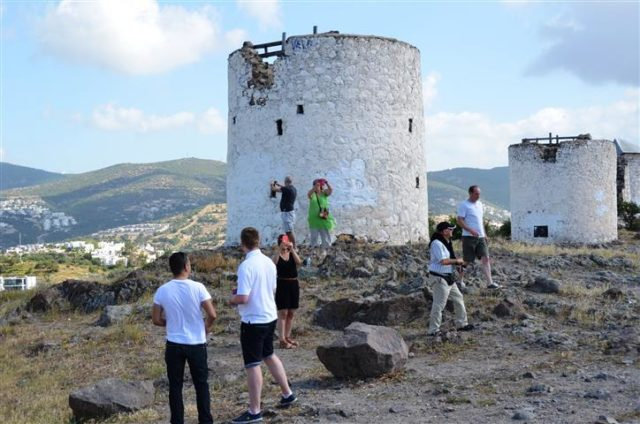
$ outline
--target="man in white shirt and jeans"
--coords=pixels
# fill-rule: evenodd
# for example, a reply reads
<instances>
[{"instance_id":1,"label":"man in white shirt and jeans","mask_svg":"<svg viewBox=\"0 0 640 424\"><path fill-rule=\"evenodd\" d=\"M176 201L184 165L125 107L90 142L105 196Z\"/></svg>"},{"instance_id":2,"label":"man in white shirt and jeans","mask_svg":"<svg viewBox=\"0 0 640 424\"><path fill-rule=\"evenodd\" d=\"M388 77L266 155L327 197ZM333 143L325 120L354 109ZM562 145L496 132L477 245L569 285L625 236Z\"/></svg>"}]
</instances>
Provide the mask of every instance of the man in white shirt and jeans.
<instances>
[{"instance_id":1,"label":"man in white shirt and jeans","mask_svg":"<svg viewBox=\"0 0 640 424\"><path fill-rule=\"evenodd\" d=\"M261 410L261 394L263 382L262 371L260 365L264 361L273 377L280 386L282 396L278 405L285 408L297 400L289 385L283 364L273 351L273 338L277 320L277 310L275 302L275 294L277 278L276 266L270 258L262 253L259 247L260 239L258 231L250 226L241 231L241 246L246 255L245 259L238 268L238 286L229 301L232 305L237 305L241 320L241 345L249 392L249 410L230 421L234 423L254 423L263 421Z\"/></svg>"},{"instance_id":2,"label":"man in white shirt and jeans","mask_svg":"<svg viewBox=\"0 0 640 424\"><path fill-rule=\"evenodd\" d=\"M460 204L457 210L457 222L459 226L463 228L462 237L463 258L465 263L473 264L476 258L481 260L482 271L489 289L496 289L502 287L492 281L489 253L488 249L486 232L483 219L483 203L479 200L481 192L479 186L473 185L468 188L469 198Z\"/></svg>"},{"instance_id":3,"label":"man in white shirt and jeans","mask_svg":"<svg viewBox=\"0 0 640 424\"><path fill-rule=\"evenodd\" d=\"M182 391L185 362L188 363L196 395L199 424L209 424L213 423L210 407L210 394L208 382L208 373L206 335L216 318L216 313L210 295L203 284L190 280L191 266L187 255L181 251L170 255L169 262L174 278L160 287L154 295L152 313L152 323L158 326L166 327L166 340L165 359L169 384L169 400L171 415L170 424L184 424L184 409ZM201 309L206 312L206 320L203 320Z\"/></svg>"}]
</instances>

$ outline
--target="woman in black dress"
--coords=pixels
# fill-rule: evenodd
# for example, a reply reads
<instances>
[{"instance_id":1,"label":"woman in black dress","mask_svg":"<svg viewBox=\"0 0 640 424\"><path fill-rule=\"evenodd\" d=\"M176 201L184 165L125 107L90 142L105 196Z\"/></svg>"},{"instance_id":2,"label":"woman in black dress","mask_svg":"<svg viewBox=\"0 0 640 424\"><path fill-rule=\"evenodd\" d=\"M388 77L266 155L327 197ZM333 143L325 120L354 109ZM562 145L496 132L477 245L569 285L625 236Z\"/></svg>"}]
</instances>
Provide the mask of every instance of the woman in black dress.
<instances>
[{"instance_id":1,"label":"woman in black dress","mask_svg":"<svg viewBox=\"0 0 640 424\"><path fill-rule=\"evenodd\" d=\"M289 349L298 346L298 342L291 338L292 323L295 311L299 306L299 295L298 268L302 262L293 244L285 233L278 236L278 249L276 255L272 257L277 269L277 285L275 299L278 312L278 319L277 326L279 338L279 343L281 348Z\"/></svg>"}]
</instances>

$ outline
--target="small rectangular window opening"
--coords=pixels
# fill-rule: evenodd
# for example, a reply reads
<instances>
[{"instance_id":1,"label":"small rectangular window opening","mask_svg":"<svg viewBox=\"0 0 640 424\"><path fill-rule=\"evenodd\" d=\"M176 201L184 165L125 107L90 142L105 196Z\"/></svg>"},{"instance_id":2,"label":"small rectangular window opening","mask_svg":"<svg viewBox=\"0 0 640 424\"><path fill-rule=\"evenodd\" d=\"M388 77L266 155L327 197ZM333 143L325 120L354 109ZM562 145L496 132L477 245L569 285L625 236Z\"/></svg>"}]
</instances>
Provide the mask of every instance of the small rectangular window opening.
<instances>
[{"instance_id":1,"label":"small rectangular window opening","mask_svg":"<svg viewBox=\"0 0 640 424\"><path fill-rule=\"evenodd\" d=\"M416 188L420 188L420 179L418 175L415 179L416 183Z\"/></svg>"},{"instance_id":2,"label":"small rectangular window opening","mask_svg":"<svg viewBox=\"0 0 640 424\"><path fill-rule=\"evenodd\" d=\"M235 126L237 119L236 121L236 117L235 115L232 119L232 122Z\"/></svg>"},{"instance_id":3,"label":"small rectangular window opening","mask_svg":"<svg viewBox=\"0 0 640 424\"><path fill-rule=\"evenodd\" d=\"M413 125L413 119L411 118L409 118L409 132L412 133Z\"/></svg>"},{"instance_id":4,"label":"small rectangular window opening","mask_svg":"<svg viewBox=\"0 0 640 424\"><path fill-rule=\"evenodd\" d=\"M304 114L304 106L300 104L298 105L297 106L297 114Z\"/></svg>"},{"instance_id":5,"label":"small rectangular window opening","mask_svg":"<svg viewBox=\"0 0 640 424\"><path fill-rule=\"evenodd\" d=\"M284 135L283 134L283 122L281 119L277 119L279 120L276 120L277 130L277 134L280 136Z\"/></svg>"},{"instance_id":6,"label":"small rectangular window opening","mask_svg":"<svg viewBox=\"0 0 640 424\"><path fill-rule=\"evenodd\" d=\"M548 226L534 226L534 235L533 233L534 238L548 238Z\"/></svg>"}]
</instances>

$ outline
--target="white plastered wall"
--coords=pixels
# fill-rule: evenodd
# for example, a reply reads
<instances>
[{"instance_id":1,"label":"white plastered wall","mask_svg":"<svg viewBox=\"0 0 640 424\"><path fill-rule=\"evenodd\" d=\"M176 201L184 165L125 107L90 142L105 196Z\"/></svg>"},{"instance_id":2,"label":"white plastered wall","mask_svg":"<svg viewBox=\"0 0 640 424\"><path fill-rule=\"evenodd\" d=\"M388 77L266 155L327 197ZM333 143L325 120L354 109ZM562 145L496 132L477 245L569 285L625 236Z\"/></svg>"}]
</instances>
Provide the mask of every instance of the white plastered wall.
<instances>
[{"instance_id":1,"label":"white plastered wall","mask_svg":"<svg viewBox=\"0 0 640 424\"><path fill-rule=\"evenodd\" d=\"M615 146L608 140L577 140L551 144L522 143L509 146L509 155L512 240L543 244L558 243L595 243L611 241L617 238L616 161ZM547 226L548 237L534 237L535 226Z\"/></svg>"},{"instance_id":2,"label":"white plastered wall","mask_svg":"<svg viewBox=\"0 0 640 424\"><path fill-rule=\"evenodd\" d=\"M335 190L330 199L330 208L338 223L334 234L345 233L394 244L428 239L428 220L423 108L419 50L407 43L379 37L330 34L289 37L285 46L285 55L272 63L273 85L266 87L249 87L253 69L240 50L229 56L229 111L227 195L228 209L227 244L237 244L240 230L246 226L255 226L263 234L263 244L271 244L282 230L278 199L270 199L268 185L273 179L282 183L286 175L291 175L298 190L295 231L300 242L308 241L307 217L308 201L306 194L315 178L327 178ZM282 120L282 135L277 134L276 120ZM298 106L302 106L304 113L298 114ZM416 189L416 176L421 181Z\"/></svg>"}]
</instances>

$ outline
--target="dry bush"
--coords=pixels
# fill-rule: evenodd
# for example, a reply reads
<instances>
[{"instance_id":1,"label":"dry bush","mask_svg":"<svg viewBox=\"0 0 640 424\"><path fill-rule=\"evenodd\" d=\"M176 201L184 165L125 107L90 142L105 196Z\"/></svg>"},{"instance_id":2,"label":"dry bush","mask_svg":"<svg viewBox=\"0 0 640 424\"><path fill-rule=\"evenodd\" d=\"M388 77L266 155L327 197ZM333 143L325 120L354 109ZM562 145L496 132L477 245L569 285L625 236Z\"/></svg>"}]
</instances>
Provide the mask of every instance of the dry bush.
<instances>
[{"instance_id":1,"label":"dry bush","mask_svg":"<svg viewBox=\"0 0 640 424\"><path fill-rule=\"evenodd\" d=\"M205 255L192 255L191 262L192 268L195 272L202 273L212 273L218 271L228 271L235 270L238 266L239 262L238 259L231 257L227 257L218 252L213 254Z\"/></svg>"}]
</instances>

